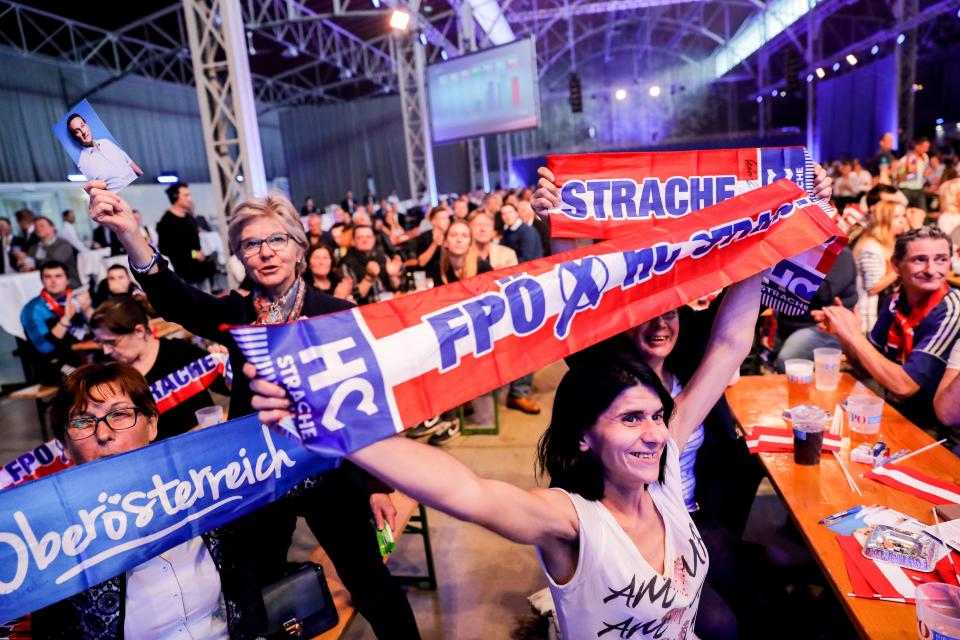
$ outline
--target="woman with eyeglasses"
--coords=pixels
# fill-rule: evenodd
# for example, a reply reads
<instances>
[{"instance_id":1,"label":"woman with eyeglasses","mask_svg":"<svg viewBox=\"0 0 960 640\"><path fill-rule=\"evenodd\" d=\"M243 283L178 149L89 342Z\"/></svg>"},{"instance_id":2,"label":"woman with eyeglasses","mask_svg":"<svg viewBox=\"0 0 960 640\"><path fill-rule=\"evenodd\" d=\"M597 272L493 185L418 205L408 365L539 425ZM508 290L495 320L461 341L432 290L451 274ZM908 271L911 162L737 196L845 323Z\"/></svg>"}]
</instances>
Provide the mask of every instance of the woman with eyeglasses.
<instances>
[{"instance_id":1,"label":"woman with eyeglasses","mask_svg":"<svg viewBox=\"0 0 960 640\"><path fill-rule=\"evenodd\" d=\"M149 638L171 638L180 635L210 640L255 638L265 625L261 593L252 577L250 558L236 541L232 527L228 525L192 538L135 567L32 614L31 621L33 638L68 638L78 640L111 640ZM157 437L158 410L146 380L135 368L118 362L82 366L66 378L52 404L52 425L55 436L63 445L65 455L79 465L145 447Z\"/></svg>"},{"instance_id":2,"label":"woman with eyeglasses","mask_svg":"<svg viewBox=\"0 0 960 640\"><path fill-rule=\"evenodd\" d=\"M129 255L130 266L157 312L166 319L180 324L190 332L228 347L232 371L239 372L246 361L226 325L276 324L348 309L355 305L319 291L303 282L307 236L294 205L280 194L249 198L236 206L228 222L229 248L238 256L254 286L248 297L234 291L220 299L187 284L169 268L167 262L139 233L129 205L101 181L90 181L84 186L90 196L90 217L117 234ZM281 578L286 569L286 559L298 515L302 515L335 565L358 611L368 620L379 638L419 638L415 620L404 594L384 566L373 528L369 524L371 510L378 529L395 518L396 511L385 492L389 489L351 465L345 465L296 487L290 494L245 518L245 528L251 540L250 551L255 557L263 586ZM229 414L232 419L252 413L250 383L243 375L234 377Z\"/></svg>"},{"instance_id":3,"label":"woman with eyeglasses","mask_svg":"<svg viewBox=\"0 0 960 640\"><path fill-rule=\"evenodd\" d=\"M171 338L160 340L153 335L144 304L131 296L122 296L105 301L95 309L90 322L95 341L102 346L104 354L113 360L133 367L152 385L182 370L173 384L178 384L197 371L206 371L199 367L189 368L192 364L209 355L207 351L186 340ZM157 440L172 437L193 429L197 424L195 411L215 404L207 388L202 388L168 408L159 416ZM219 376L212 387L219 393L229 396L230 390ZM161 384L161 392L171 391L171 383Z\"/></svg>"}]
</instances>

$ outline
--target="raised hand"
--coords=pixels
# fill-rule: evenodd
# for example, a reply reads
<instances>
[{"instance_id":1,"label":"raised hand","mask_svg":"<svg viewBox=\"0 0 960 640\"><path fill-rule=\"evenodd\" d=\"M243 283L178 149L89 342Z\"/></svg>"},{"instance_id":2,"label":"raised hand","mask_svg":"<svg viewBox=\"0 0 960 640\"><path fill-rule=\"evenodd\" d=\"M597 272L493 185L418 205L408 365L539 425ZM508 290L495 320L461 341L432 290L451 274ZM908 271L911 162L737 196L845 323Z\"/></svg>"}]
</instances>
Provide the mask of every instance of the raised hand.
<instances>
[{"instance_id":1,"label":"raised hand","mask_svg":"<svg viewBox=\"0 0 960 640\"><path fill-rule=\"evenodd\" d=\"M139 234L139 227L130 207L125 200L115 193L108 190L105 182L97 180L91 180L84 185L84 189L90 197L89 210L92 219L117 234L121 239L132 234Z\"/></svg>"},{"instance_id":2,"label":"raised hand","mask_svg":"<svg viewBox=\"0 0 960 640\"><path fill-rule=\"evenodd\" d=\"M825 200L829 200L832 196L832 190L833 180L826 173L822 166L817 163L813 163L815 172L814 181L814 197Z\"/></svg>"},{"instance_id":3,"label":"raised hand","mask_svg":"<svg viewBox=\"0 0 960 640\"><path fill-rule=\"evenodd\" d=\"M560 204L560 192L555 183L555 176L547 167L539 167L538 172L539 178L536 190L531 199L531 204L535 212L542 215L551 209L558 207Z\"/></svg>"}]
</instances>

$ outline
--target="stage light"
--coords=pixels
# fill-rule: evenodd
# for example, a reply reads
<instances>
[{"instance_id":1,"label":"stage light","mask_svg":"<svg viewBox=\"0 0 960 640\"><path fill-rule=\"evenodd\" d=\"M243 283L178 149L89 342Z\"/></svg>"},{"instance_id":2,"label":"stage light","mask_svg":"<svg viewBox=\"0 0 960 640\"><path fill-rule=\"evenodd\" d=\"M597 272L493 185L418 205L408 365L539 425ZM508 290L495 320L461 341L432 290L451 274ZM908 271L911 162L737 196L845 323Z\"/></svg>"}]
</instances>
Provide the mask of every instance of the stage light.
<instances>
[{"instance_id":1,"label":"stage light","mask_svg":"<svg viewBox=\"0 0 960 640\"><path fill-rule=\"evenodd\" d=\"M937 118L935 122L935 124L939 125L943 125L944 121L944 119L942 118Z\"/></svg>"},{"instance_id":2,"label":"stage light","mask_svg":"<svg viewBox=\"0 0 960 640\"><path fill-rule=\"evenodd\" d=\"M814 75L812 74L808 74L806 78L807 83L811 83L813 81Z\"/></svg>"},{"instance_id":3,"label":"stage light","mask_svg":"<svg viewBox=\"0 0 960 640\"><path fill-rule=\"evenodd\" d=\"M374 8L380 8L380 0L371 0L372 4Z\"/></svg>"},{"instance_id":4,"label":"stage light","mask_svg":"<svg viewBox=\"0 0 960 640\"><path fill-rule=\"evenodd\" d=\"M779 90L775 89L771 91L771 97L777 97L778 93L778 91Z\"/></svg>"},{"instance_id":5,"label":"stage light","mask_svg":"<svg viewBox=\"0 0 960 640\"><path fill-rule=\"evenodd\" d=\"M242 175L237 175L236 177L236 181L240 183L242 183L244 180L244 176Z\"/></svg>"},{"instance_id":6,"label":"stage light","mask_svg":"<svg viewBox=\"0 0 960 640\"><path fill-rule=\"evenodd\" d=\"M426 34L422 33L420 33L419 38L421 44L425 46L426 46L428 42Z\"/></svg>"},{"instance_id":7,"label":"stage light","mask_svg":"<svg viewBox=\"0 0 960 640\"><path fill-rule=\"evenodd\" d=\"M392 28L401 31L406 31L409 25L410 19L410 14L403 10L397 9L392 12L389 23Z\"/></svg>"},{"instance_id":8,"label":"stage light","mask_svg":"<svg viewBox=\"0 0 960 640\"><path fill-rule=\"evenodd\" d=\"M922 91L924 87L921 83L916 83L912 85L912 90L914 93Z\"/></svg>"},{"instance_id":9,"label":"stage light","mask_svg":"<svg viewBox=\"0 0 960 640\"><path fill-rule=\"evenodd\" d=\"M779 94L779 95L781 98L785 98L786 96L787 95L785 90L781 90Z\"/></svg>"},{"instance_id":10,"label":"stage light","mask_svg":"<svg viewBox=\"0 0 960 640\"><path fill-rule=\"evenodd\" d=\"M627 97L627 91L622 88L618 88L615 92L614 96L616 100L621 101L625 100Z\"/></svg>"},{"instance_id":11,"label":"stage light","mask_svg":"<svg viewBox=\"0 0 960 640\"><path fill-rule=\"evenodd\" d=\"M762 95L758 95L756 98L756 101L758 104L763 102L763 97Z\"/></svg>"},{"instance_id":12,"label":"stage light","mask_svg":"<svg viewBox=\"0 0 960 640\"><path fill-rule=\"evenodd\" d=\"M879 46L875 44L873 46L870 51L872 55L877 55L879 52Z\"/></svg>"},{"instance_id":13,"label":"stage light","mask_svg":"<svg viewBox=\"0 0 960 640\"><path fill-rule=\"evenodd\" d=\"M822 67L818 67L815 71L816 74L818 78L823 79L826 75L825 71Z\"/></svg>"},{"instance_id":14,"label":"stage light","mask_svg":"<svg viewBox=\"0 0 960 640\"><path fill-rule=\"evenodd\" d=\"M157 176L156 181L161 184L170 184L178 182L179 180L178 176L174 173L170 172L164 172Z\"/></svg>"},{"instance_id":15,"label":"stage light","mask_svg":"<svg viewBox=\"0 0 960 640\"><path fill-rule=\"evenodd\" d=\"M296 46L292 45L288 45L281 54L281 57L288 59L292 59L299 56L299 51Z\"/></svg>"},{"instance_id":16,"label":"stage light","mask_svg":"<svg viewBox=\"0 0 960 640\"><path fill-rule=\"evenodd\" d=\"M944 127L941 125L937 125L935 128L937 134L942 134L944 131Z\"/></svg>"},{"instance_id":17,"label":"stage light","mask_svg":"<svg viewBox=\"0 0 960 640\"><path fill-rule=\"evenodd\" d=\"M902 45L906 38L905 34L901 33L897 36L896 42L898 45Z\"/></svg>"},{"instance_id":18,"label":"stage light","mask_svg":"<svg viewBox=\"0 0 960 640\"><path fill-rule=\"evenodd\" d=\"M440 56L441 54L441 58L445 61L448 60L448 55L445 49L441 49Z\"/></svg>"},{"instance_id":19,"label":"stage light","mask_svg":"<svg viewBox=\"0 0 960 640\"><path fill-rule=\"evenodd\" d=\"M649 88L649 95L652 97L658 97L661 93L661 89L658 85L654 85Z\"/></svg>"},{"instance_id":20,"label":"stage light","mask_svg":"<svg viewBox=\"0 0 960 640\"><path fill-rule=\"evenodd\" d=\"M836 72L837 71L839 71L841 64L840 66L840 62L835 62L832 67L832 70Z\"/></svg>"},{"instance_id":21,"label":"stage light","mask_svg":"<svg viewBox=\"0 0 960 640\"><path fill-rule=\"evenodd\" d=\"M846 61L852 66L856 65L858 62L858 60L855 55L851 53L846 56Z\"/></svg>"},{"instance_id":22,"label":"stage light","mask_svg":"<svg viewBox=\"0 0 960 640\"><path fill-rule=\"evenodd\" d=\"M67 180L71 182L86 182L87 180L86 176L82 174L67 174Z\"/></svg>"}]
</instances>

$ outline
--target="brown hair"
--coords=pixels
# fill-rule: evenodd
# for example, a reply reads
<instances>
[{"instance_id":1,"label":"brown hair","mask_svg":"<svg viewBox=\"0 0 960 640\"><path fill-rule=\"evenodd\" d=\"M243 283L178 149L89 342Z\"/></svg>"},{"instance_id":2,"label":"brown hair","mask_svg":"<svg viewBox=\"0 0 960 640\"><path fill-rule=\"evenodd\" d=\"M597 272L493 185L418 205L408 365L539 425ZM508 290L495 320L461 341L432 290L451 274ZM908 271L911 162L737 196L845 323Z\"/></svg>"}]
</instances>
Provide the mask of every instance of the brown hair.
<instances>
[{"instance_id":1,"label":"brown hair","mask_svg":"<svg viewBox=\"0 0 960 640\"><path fill-rule=\"evenodd\" d=\"M98 306L91 317L90 323L91 329L105 329L116 335L125 335L133 333L137 326L145 326L149 330L149 321L146 309L142 303L132 296L119 296L105 301Z\"/></svg>"},{"instance_id":2,"label":"brown hair","mask_svg":"<svg viewBox=\"0 0 960 640\"><path fill-rule=\"evenodd\" d=\"M893 253L896 237L892 231L893 220L898 208L906 210L902 204L888 201L879 201L870 216L869 222L863 232L858 239L858 243L867 238L871 238L885 248L888 257Z\"/></svg>"},{"instance_id":3,"label":"brown hair","mask_svg":"<svg viewBox=\"0 0 960 640\"><path fill-rule=\"evenodd\" d=\"M472 229L466 220L458 219L452 221L444 235L444 245L441 249L439 265L441 279L447 284L447 273L451 266L450 256L445 244L446 238L455 225L462 225L466 227L470 234L471 241L467 251L463 258L463 271L459 279L463 280L477 275L478 267L478 253L476 245L473 240Z\"/></svg>"},{"instance_id":4,"label":"brown hair","mask_svg":"<svg viewBox=\"0 0 960 640\"><path fill-rule=\"evenodd\" d=\"M146 380L134 367L116 362L91 364L80 367L67 376L55 397L51 406L52 426L55 437L64 442L66 426L72 417L85 411L90 401L100 402L112 393L126 394L140 411L148 417L159 416L155 401Z\"/></svg>"}]
</instances>

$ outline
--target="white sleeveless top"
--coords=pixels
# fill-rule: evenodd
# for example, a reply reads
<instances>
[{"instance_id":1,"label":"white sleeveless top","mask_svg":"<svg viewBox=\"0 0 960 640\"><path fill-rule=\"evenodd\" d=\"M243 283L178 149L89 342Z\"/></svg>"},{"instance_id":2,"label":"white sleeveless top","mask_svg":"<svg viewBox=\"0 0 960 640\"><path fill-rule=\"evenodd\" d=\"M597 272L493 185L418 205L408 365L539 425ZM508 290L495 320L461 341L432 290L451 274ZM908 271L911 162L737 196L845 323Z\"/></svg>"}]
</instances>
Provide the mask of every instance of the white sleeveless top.
<instances>
[{"instance_id":1,"label":"white sleeveless top","mask_svg":"<svg viewBox=\"0 0 960 640\"><path fill-rule=\"evenodd\" d=\"M579 521L579 552L576 571L569 582L560 586L552 580L538 551L555 605L562 635L565 640L578 640L598 637L670 640L695 640L694 626L701 590L708 568L707 551L687 511L682 498L678 448L671 438L666 447L665 481L649 485L648 490L665 524L664 577L650 566L613 516L600 501L590 501L578 495L566 492L575 507Z\"/></svg>"}]
</instances>

